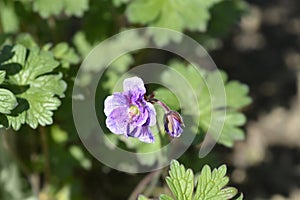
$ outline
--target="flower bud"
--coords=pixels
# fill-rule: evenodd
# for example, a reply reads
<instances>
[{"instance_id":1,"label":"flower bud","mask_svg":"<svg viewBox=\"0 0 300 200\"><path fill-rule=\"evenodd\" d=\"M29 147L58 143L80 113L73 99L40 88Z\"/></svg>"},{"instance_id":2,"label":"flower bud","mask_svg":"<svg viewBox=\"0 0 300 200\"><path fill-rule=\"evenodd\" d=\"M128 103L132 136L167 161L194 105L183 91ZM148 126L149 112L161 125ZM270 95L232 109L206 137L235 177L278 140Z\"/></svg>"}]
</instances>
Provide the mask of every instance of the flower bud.
<instances>
[{"instance_id":1,"label":"flower bud","mask_svg":"<svg viewBox=\"0 0 300 200\"><path fill-rule=\"evenodd\" d=\"M164 117L164 124L165 130L170 136L175 137L179 137L183 131L183 129L182 129L184 126L183 120L181 116L178 112L174 111L171 110L166 113Z\"/></svg>"}]
</instances>

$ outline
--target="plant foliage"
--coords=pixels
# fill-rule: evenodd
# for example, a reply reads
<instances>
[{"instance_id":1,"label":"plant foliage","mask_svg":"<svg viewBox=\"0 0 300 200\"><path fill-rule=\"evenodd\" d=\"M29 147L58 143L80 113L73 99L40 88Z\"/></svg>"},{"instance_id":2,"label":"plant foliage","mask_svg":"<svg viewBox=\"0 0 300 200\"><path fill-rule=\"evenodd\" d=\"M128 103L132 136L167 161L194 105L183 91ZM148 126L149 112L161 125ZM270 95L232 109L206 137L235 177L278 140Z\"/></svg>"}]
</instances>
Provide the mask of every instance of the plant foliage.
<instances>
[{"instance_id":1,"label":"plant foliage","mask_svg":"<svg viewBox=\"0 0 300 200\"><path fill-rule=\"evenodd\" d=\"M205 165L198 176L196 183L195 178L193 171L191 169L187 169L181 164L177 161L173 160L170 167L169 174L166 178L167 185L168 185L173 195L173 197L165 194L161 194L159 198L161 200L172 200L176 199L185 200L227 200L231 199L236 196L237 192L237 188L225 186L229 183L229 178L225 176L227 171L226 165L223 165L218 168L212 170L208 165ZM139 200L143 200L148 199L143 195L139 196ZM237 199L242 200L243 198L242 193Z\"/></svg>"}]
</instances>

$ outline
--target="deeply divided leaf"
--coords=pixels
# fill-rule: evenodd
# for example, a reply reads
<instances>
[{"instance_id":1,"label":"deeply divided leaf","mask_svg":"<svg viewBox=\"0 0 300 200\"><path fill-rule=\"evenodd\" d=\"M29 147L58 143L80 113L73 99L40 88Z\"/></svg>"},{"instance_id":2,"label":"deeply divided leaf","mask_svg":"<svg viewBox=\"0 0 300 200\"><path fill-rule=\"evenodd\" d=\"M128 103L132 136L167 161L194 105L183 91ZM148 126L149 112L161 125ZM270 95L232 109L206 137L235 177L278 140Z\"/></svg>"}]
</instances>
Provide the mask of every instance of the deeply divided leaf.
<instances>
[{"instance_id":1,"label":"deeply divided leaf","mask_svg":"<svg viewBox=\"0 0 300 200\"><path fill-rule=\"evenodd\" d=\"M8 83L14 85L23 86L27 85L29 88L16 95L17 97L25 100L28 104L28 108L12 115L7 115L9 126L16 130L20 128L22 124L27 124L33 128L35 128L39 125L45 126L53 123L52 117L53 115L53 111L57 109L60 105L60 98L64 97L64 92L66 89L66 84L62 79L62 74L48 74L53 72L53 70L59 66L59 62L54 59L51 52L41 50L36 47L31 49L27 49L21 45L17 45L13 47L12 51L14 55L10 60L6 61L6 64L13 63L17 63L23 68L16 74L8 77Z\"/></svg>"},{"instance_id":2,"label":"deeply divided leaf","mask_svg":"<svg viewBox=\"0 0 300 200\"><path fill-rule=\"evenodd\" d=\"M227 183L229 182L229 178L225 176L227 169L225 165L223 165L216 169L211 170L211 169L207 164L203 167L198 179L196 188L194 194L194 177L192 169L187 169L177 161L173 160L170 167L169 175L166 179L166 181L175 198L175 199L186 200L228 200L233 198L237 193L237 189L232 187L226 187ZM167 195L163 194L160 196L160 200L171 200L172 198Z\"/></svg>"},{"instance_id":3,"label":"deeply divided leaf","mask_svg":"<svg viewBox=\"0 0 300 200\"><path fill-rule=\"evenodd\" d=\"M169 175L166 179L166 181L172 192L178 199L187 200L191 199L193 194L194 186L194 175L192 170L190 169L186 170L183 165L180 165L176 160L172 161L169 173Z\"/></svg>"}]
</instances>

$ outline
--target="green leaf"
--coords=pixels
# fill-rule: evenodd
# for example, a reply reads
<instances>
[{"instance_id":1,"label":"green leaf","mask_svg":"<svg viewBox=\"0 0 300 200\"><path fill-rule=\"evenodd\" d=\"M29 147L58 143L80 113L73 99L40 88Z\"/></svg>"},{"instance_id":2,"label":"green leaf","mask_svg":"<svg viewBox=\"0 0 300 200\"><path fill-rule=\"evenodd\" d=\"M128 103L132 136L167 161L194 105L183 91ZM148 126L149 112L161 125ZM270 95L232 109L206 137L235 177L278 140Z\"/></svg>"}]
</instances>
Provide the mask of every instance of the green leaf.
<instances>
[{"instance_id":1,"label":"green leaf","mask_svg":"<svg viewBox=\"0 0 300 200\"><path fill-rule=\"evenodd\" d=\"M248 9L248 5L247 5L246 1L236 0L231 0L229 1L223 1L216 5L211 9L211 20L209 21L208 30L208 34L214 37L223 37L227 35L231 29L233 25L237 23L242 15L245 14ZM222 12L226 9L226 15Z\"/></svg>"},{"instance_id":2,"label":"green leaf","mask_svg":"<svg viewBox=\"0 0 300 200\"><path fill-rule=\"evenodd\" d=\"M175 200L173 198L167 195L163 194L161 195L160 195L159 199L162 200Z\"/></svg>"},{"instance_id":3,"label":"green leaf","mask_svg":"<svg viewBox=\"0 0 300 200\"><path fill-rule=\"evenodd\" d=\"M204 200L208 199L215 200L224 200L233 198L237 193L236 189L232 187L228 187L224 188L227 184L229 182L229 178L225 176L226 174L227 169L225 165L220 166L219 168L212 171L208 165L205 165L202 169L201 173L199 177L195 194L194 199L195 200Z\"/></svg>"},{"instance_id":4,"label":"green leaf","mask_svg":"<svg viewBox=\"0 0 300 200\"><path fill-rule=\"evenodd\" d=\"M82 149L78 146L72 145L69 149L71 155L80 163L81 167L83 167L83 168L88 170L89 169L90 169L92 164L90 160L86 157Z\"/></svg>"},{"instance_id":5,"label":"green leaf","mask_svg":"<svg viewBox=\"0 0 300 200\"><path fill-rule=\"evenodd\" d=\"M0 84L2 84L4 82L6 73L5 71L0 71Z\"/></svg>"},{"instance_id":6,"label":"green leaf","mask_svg":"<svg viewBox=\"0 0 300 200\"><path fill-rule=\"evenodd\" d=\"M47 74L51 72L60 64L53 57L53 55L49 52L35 48L28 50L23 45L17 45L13 47L14 56L6 63L19 63L22 67L21 71L14 75L9 77L9 83L20 86L29 85L29 89L22 93L17 95L17 97L25 99L29 105L29 109L15 116L7 116L10 125L13 129L18 130L22 124L26 123L34 129L39 125L45 126L53 123L52 117L53 115L53 111L57 109L60 105L60 101L58 97L62 98L66 89L66 83L62 79L62 74Z\"/></svg>"},{"instance_id":7,"label":"green leaf","mask_svg":"<svg viewBox=\"0 0 300 200\"><path fill-rule=\"evenodd\" d=\"M71 187L68 185L65 186L56 193L55 198L55 199L60 200L70 200L71 198Z\"/></svg>"},{"instance_id":8,"label":"green leaf","mask_svg":"<svg viewBox=\"0 0 300 200\"><path fill-rule=\"evenodd\" d=\"M113 4L118 7L119 6L125 3L127 3L131 0L113 0Z\"/></svg>"},{"instance_id":9,"label":"green leaf","mask_svg":"<svg viewBox=\"0 0 300 200\"><path fill-rule=\"evenodd\" d=\"M178 110L180 109L180 105L176 96L176 95L169 90L165 88L157 88L154 93L156 98L167 104L170 108L170 109L174 110Z\"/></svg>"},{"instance_id":10,"label":"green leaf","mask_svg":"<svg viewBox=\"0 0 300 200\"><path fill-rule=\"evenodd\" d=\"M241 195L235 200L243 200L244 198L244 196L242 192Z\"/></svg>"},{"instance_id":11,"label":"green leaf","mask_svg":"<svg viewBox=\"0 0 300 200\"><path fill-rule=\"evenodd\" d=\"M128 20L133 23L140 23L146 25L159 27L171 29L182 32L186 29L193 31L206 31L207 25L210 18L210 14L209 9L214 5L223 0L214 0L210 1L202 0L188 0L184 1L178 0L167 0L163 1L159 0L134 0L129 3L127 8L126 13ZM154 40L160 45L166 45L170 40L177 41L181 38L174 37L174 35L165 35L158 32L154 34Z\"/></svg>"},{"instance_id":12,"label":"green leaf","mask_svg":"<svg viewBox=\"0 0 300 200\"><path fill-rule=\"evenodd\" d=\"M67 43L63 42L56 45L52 50L54 57L62 63L62 67L67 68L71 67L70 66L70 65L77 64L79 63L80 59L78 55L76 54L74 49L70 47Z\"/></svg>"},{"instance_id":13,"label":"green leaf","mask_svg":"<svg viewBox=\"0 0 300 200\"><path fill-rule=\"evenodd\" d=\"M63 0L65 8L65 12L67 16L71 16L82 17L84 12L88 10L89 6L89 1L87 0L75 0L77 1L71 0Z\"/></svg>"},{"instance_id":14,"label":"green leaf","mask_svg":"<svg viewBox=\"0 0 300 200\"><path fill-rule=\"evenodd\" d=\"M142 195L139 195L138 198L138 200L148 200L150 199Z\"/></svg>"},{"instance_id":15,"label":"green leaf","mask_svg":"<svg viewBox=\"0 0 300 200\"><path fill-rule=\"evenodd\" d=\"M61 13L64 7L64 1L60 0L37 0L33 1L33 9L34 11L39 13L41 17L46 18L47 18L52 15L57 15Z\"/></svg>"},{"instance_id":16,"label":"green leaf","mask_svg":"<svg viewBox=\"0 0 300 200\"><path fill-rule=\"evenodd\" d=\"M227 183L229 182L229 178L225 176L227 171L226 165L223 165L218 168L213 170L207 165L203 167L200 174L198 178L196 189L194 187L194 177L192 169L187 169L181 164L177 160L172 160L169 172L169 176L166 177L166 181L175 199L186 200L228 200L233 198L237 193L237 189L233 187L226 187ZM165 194L161 194L159 198L161 200L173 200L173 198ZM241 196L237 199L241 200L243 197L242 193Z\"/></svg>"},{"instance_id":17,"label":"green leaf","mask_svg":"<svg viewBox=\"0 0 300 200\"><path fill-rule=\"evenodd\" d=\"M76 33L73 39L73 43L75 44L77 50L82 57L86 57L91 50L92 50L93 46L94 45L90 44L86 37L85 33L81 31L80 31Z\"/></svg>"},{"instance_id":18,"label":"green leaf","mask_svg":"<svg viewBox=\"0 0 300 200\"><path fill-rule=\"evenodd\" d=\"M19 29L19 21L18 17L15 12L13 2L8 2L6 5L2 0L0 3L0 15L2 27L4 33L16 33Z\"/></svg>"},{"instance_id":19,"label":"green leaf","mask_svg":"<svg viewBox=\"0 0 300 200\"><path fill-rule=\"evenodd\" d=\"M19 33L16 39L16 43L19 44L23 45L24 46L29 49L36 48L38 47L38 45L33 38L29 33L21 33L20 35Z\"/></svg>"},{"instance_id":20,"label":"green leaf","mask_svg":"<svg viewBox=\"0 0 300 200\"><path fill-rule=\"evenodd\" d=\"M229 147L233 146L234 141L244 139L244 132L240 127L246 123L246 117L238 110L251 103L251 98L248 96L249 90L248 86L237 81L227 81L227 76L225 72L220 71L205 71L204 69L198 70L191 65L187 65L181 62L177 61L170 63L171 69L164 71L161 75L161 80L168 84L172 83L172 86L178 89L178 90L188 98L181 98L181 104L189 105L188 96L194 92L196 95L198 100L200 115L200 123L199 128L205 133L211 126L211 134L217 141L219 143ZM226 94L226 103L221 101L223 99L212 99L208 86L211 88L216 88L216 80L220 74L223 81ZM187 91L186 90L181 82L174 82L174 77L172 74L174 70L181 74L185 80L189 82L193 91ZM226 113L224 125L221 133L217 132L211 124L211 118L213 114L214 120L222 122L224 117L224 109L226 109ZM218 107L212 107L212 103L218 104ZM168 94L165 98L169 98ZM168 99L171 103L173 102Z\"/></svg>"},{"instance_id":21,"label":"green leaf","mask_svg":"<svg viewBox=\"0 0 300 200\"><path fill-rule=\"evenodd\" d=\"M52 126L51 127L51 135L53 139L56 143L63 143L67 141L68 137L68 133L66 131L55 125L54 125Z\"/></svg>"},{"instance_id":22,"label":"green leaf","mask_svg":"<svg viewBox=\"0 0 300 200\"><path fill-rule=\"evenodd\" d=\"M166 177L166 181L172 192L177 198L177 199L188 200L192 199L193 192L194 188L194 175L192 170L190 169L186 170L183 165L179 164L180 163L174 160L171 163L171 164L168 177Z\"/></svg>"},{"instance_id":23,"label":"green leaf","mask_svg":"<svg viewBox=\"0 0 300 200\"><path fill-rule=\"evenodd\" d=\"M249 93L249 89L248 86L237 81L230 81L226 86L225 91L226 89L227 99L227 105L232 108L241 108L245 106L250 104L252 100L251 99L247 94Z\"/></svg>"},{"instance_id":24,"label":"green leaf","mask_svg":"<svg viewBox=\"0 0 300 200\"><path fill-rule=\"evenodd\" d=\"M39 13L43 18L47 18L52 15L56 16L60 14L64 11L67 16L72 16L81 17L86 10L88 10L89 6L89 1L87 0L75 0L77 1L71 0L35 0L37 1L33 1L33 9L34 11Z\"/></svg>"},{"instance_id":25,"label":"green leaf","mask_svg":"<svg viewBox=\"0 0 300 200\"><path fill-rule=\"evenodd\" d=\"M10 114L12 109L16 106L17 102L16 98L13 93L8 90L0 88L0 113L6 114Z\"/></svg>"}]
</instances>

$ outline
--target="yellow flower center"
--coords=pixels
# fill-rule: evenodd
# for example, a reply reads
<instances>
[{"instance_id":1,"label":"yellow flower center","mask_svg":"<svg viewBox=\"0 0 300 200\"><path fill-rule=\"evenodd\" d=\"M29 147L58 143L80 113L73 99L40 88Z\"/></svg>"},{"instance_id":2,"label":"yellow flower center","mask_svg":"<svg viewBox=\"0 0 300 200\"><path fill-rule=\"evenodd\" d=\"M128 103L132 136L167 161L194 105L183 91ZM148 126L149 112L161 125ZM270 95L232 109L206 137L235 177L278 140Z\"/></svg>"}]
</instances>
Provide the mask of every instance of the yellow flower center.
<instances>
[{"instance_id":1,"label":"yellow flower center","mask_svg":"<svg viewBox=\"0 0 300 200\"><path fill-rule=\"evenodd\" d=\"M141 113L140 112L137 106L133 105L129 107L129 111L128 111L130 118L135 117L133 116L137 116Z\"/></svg>"}]
</instances>

